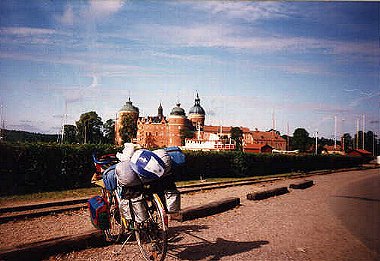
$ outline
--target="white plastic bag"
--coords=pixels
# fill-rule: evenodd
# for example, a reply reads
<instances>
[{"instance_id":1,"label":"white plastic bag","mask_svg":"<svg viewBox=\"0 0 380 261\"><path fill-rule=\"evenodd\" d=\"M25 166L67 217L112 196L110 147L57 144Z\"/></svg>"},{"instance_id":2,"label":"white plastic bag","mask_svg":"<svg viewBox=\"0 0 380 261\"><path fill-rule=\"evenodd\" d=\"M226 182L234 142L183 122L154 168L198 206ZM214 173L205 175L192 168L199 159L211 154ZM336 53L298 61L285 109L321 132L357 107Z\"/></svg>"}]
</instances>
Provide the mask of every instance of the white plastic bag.
<instances>
[{"instance_id":1,"label":"white plastic bag","mask_svg":"<svg viewBox=\"0 0 380 261\"><path fill-rule=\"evenodd\" d=\"M135 150L135 145L132 143L126 143L124 144L124 148L122 152L122 153L117 152L116 157L121 161L129 161L133 154Z\"/></svg>"}]
</instances>

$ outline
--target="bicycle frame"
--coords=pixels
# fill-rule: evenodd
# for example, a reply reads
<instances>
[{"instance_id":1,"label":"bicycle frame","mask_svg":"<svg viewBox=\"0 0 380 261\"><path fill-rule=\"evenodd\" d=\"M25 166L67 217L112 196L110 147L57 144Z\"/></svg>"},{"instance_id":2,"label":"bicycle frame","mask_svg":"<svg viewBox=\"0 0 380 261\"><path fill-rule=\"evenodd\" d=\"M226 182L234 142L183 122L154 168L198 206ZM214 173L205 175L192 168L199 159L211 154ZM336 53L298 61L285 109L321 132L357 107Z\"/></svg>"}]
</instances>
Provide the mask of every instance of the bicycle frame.
<instances>
[{"instance_id":1,"label":"bicycle frame","mask_svg":"<svg viewBox=\"0 0 380 261\"><path fill-rule=\"evenodd\" d=\"M129 212L128 219L123 215L121 201L122 201L120 187L113 191L107 191L102 180L102 168L107 164L114 162L115 158L110 154L100 162L94 155L93 158L97 170L92 179L92 183L102 188L102 195L108 204L110 216L110 228L103 231L107 241L114 242L119 242L122 236L127 236L117 254L121 252L128 241L135 235L140 251L145 260L149 260L164 261L167 250L167 244L168 218L163 204L160 197L156 193L152 193L147 186L141 190L141 200L135 201L129 198L128 203ZM141 214L139 207L137 213L135 213L134 207L139 206L146 210L147 218L142 220L137 214Z\"/></svg>"}]
</instances>

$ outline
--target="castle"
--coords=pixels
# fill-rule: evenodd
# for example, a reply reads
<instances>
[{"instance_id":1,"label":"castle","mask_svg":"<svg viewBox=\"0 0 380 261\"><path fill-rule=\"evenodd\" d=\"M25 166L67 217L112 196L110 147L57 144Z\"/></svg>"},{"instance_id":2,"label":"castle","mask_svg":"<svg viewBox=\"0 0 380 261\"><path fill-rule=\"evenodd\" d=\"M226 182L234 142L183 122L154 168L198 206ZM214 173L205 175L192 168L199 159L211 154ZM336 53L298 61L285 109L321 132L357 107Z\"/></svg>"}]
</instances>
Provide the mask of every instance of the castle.
<instances>
[{"instance_id":1,"label":"castle","mask_svg":"<svg viewBox=\"0 0 380 261\"><path fill-rule=\"evenodd\" d=\"M163 114L163 109L160 103L156 116L139 117L139 109L132 105L131 99L120 109L115 125L115 143L122 146L122 139L119 132L125 122L121 119L128 114L129 118L137 125L137 134L134 141L145 148L151 148L175 146L183 146L184 149L197 150L235 150L235 143L230 139L231 127L221 126L209 126L205 125L205 118L206 114L200 103L200 99L197 92L194 104L190 109L187 117L180 103L178 102L166 118ZM265 132L256 130L252 131L244 127L239 127L243 132L243 149L248 152L264 152L265 147L268 147L279 150L286 150L286 140L281 137L277 132L273 131Z\"/></svg>"}]
</instances>

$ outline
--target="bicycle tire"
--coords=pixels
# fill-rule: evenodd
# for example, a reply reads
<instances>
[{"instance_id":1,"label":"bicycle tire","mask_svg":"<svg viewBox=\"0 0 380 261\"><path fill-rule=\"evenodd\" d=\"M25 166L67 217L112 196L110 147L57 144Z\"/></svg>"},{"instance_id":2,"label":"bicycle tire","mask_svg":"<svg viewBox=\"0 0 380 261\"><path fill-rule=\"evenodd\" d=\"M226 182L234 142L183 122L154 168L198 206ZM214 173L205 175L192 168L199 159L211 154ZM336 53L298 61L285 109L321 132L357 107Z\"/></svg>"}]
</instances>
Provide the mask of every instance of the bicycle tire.
<instances>
[{"instance_id":1,"label":"bicycle tire","mask_svg":"<svg viewBox=\"0 0 380 261\"><path fill-rule=\"evenodd\" d=\"M140 250L145 260L164 261L167 251L168 232L167 219L163 204L157 194L153 194L151 198L146 199L145 201L149 216L147 220L141 223L136 223L135 235Z\"/></svg>"},{"instance_id":2,"label":"bicycle tire","mask_svg":"<svg viewBox=\"0 0 380 261\"><path fill-rule=\"evenodd\" d=\"M124 232L124 227L119 207L115 194L107 191L106 192L105 190L104 195L109 205L109 228L102 231L104 232L105 238L107 242L112 242L112 243L120 241Z\"/></svg>"}]
</instances>

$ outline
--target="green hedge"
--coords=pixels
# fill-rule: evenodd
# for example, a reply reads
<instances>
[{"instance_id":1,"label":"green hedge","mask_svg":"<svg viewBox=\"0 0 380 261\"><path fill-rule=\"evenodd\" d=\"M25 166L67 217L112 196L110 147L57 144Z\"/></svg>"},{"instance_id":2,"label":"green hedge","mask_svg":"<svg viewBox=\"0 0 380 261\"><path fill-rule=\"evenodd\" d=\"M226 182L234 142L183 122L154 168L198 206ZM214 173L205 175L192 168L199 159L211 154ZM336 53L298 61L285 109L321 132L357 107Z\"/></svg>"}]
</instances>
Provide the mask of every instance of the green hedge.
<instances>
[{"instance_id":1,"label":"green hedge","mask_svg":"<svg viewBox=\"0 0 380 261\"><path fill-rule=\"evenodd\" d=\"M114 153L122 149L108 145L63 145L40 143L24 143L20 144L0 143L0 195L18 194L79 188L91 186L90 181L94 168L91 157L92 153L96 150L99 154ZM258 176L289 172L310 171L321 169L333 169L357 166L363 163L363 158L340 156L288 155L256 154L236 152L193 152L185 151L187 162L182 172L176 179L181 180L191 180L205 178L242 177Z\"/></svg>"},{"instance_id":2,"label":"green hedge","mask_svg":"<svg viewBox=\"0 0 380 261\"><path fill-rule=\"evenodd\" d=\"M50 191L86 187L90 186L90 180L94 171L94 166L92 162L91 156L94 151L99 152L100 154L116 152L116 148L108 145L63 145L40 143L22 143L18 144L0 143L0 175L1 179L0 186L0 195L11 194L21 194L35 192Z\"/></svg>"},{"instance_id":3,"label":"green hedge","mask_svg":"<svg viewBox=\"0 0 380 261\"><path fill-rule=\"evenodd\" d=\"M364 159L359 157L352 157L336 155L293 155L271 154L259 154L236 152L186 152L187 162L186 170L184 174L186 174L179 179L186 180L199 179L200 177L205 178L236 177L244 177L259 176L292 172L305 172L317 170L347 168L357 166L364 163Z\"/></svg>"}]
</instances>

